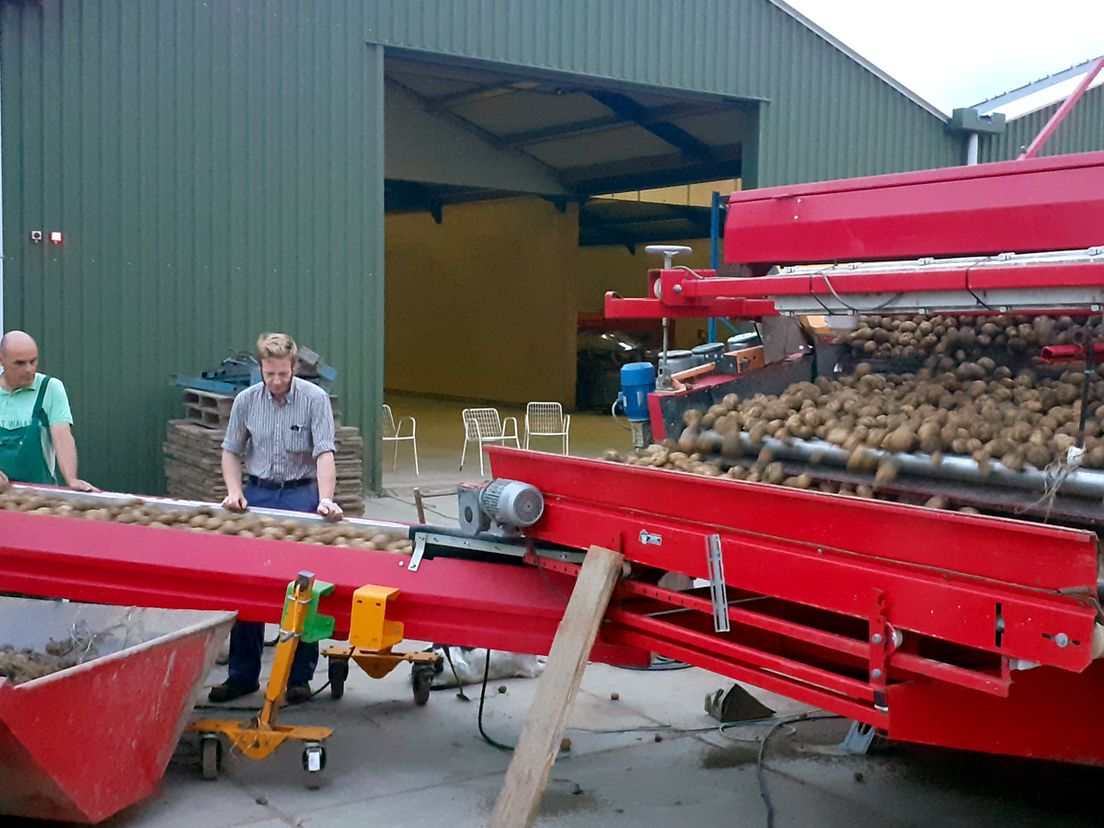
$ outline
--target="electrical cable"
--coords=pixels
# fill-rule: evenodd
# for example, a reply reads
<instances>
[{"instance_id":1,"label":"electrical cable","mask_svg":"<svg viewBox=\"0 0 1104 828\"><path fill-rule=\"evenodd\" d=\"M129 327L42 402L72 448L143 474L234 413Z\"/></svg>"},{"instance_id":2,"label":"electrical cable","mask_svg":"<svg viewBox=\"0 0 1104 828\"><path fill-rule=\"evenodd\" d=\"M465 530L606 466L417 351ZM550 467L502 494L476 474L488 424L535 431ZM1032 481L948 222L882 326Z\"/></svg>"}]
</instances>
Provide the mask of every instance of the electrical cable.
<instances>
[{"instance_id":1,"label":"electrical cable","mask_svg":"<svg viewBox=\"0 0 1104 828\"><path fill-rule=\"evenodd\" d=\"M830 291L839 303L852 312L861 314L881 310L887 307L903 294L897 293L892 295L887 300L880 304L872 307L863 309L854 307L845 302L836 291L829 278L826 272L822 271L815 274L821 276Z\"/></svg>"},{"instance_id":2,"label":"electrical cable","mask_svg":"<svg viewBox=\"0 0 1104 828\"><path fill-rule=\"evenodd\" d=\"M765 750L771 735L785 722L779 721L772 725L761 740L757 757L757 776L761 797L764 803L766 814L766 828L774 828L774 811L772 802L766 785L764 760Z\"/></svg>"},{"instance_id":3,"label":"electrical cable","mask_svg":"<svg viewBox=\"0 0 1104 828\"><path fill-rule=\"evenodd\" d=\"M395 500L406 505L417 506L415 500L407 500L396 494L394 490L388 489L381 489L381 495L386 498ZM450 521L455 520L455 516L440 511L427 504L423 503L423 508L425 512L430 512L440 517Z\"/></svg>"},{"instance_id":4,"label":"electrical cable","mask_svg":"<svg viewBox=\"0 0 1104 828\"><path fill-rule=\"evenodd\" d=\"M1023 514L1045 503L1047 507L1042 520L1044 524L1049 522L1058 492L1071 473L1080 468L1080 461L1071 464L1068 449L1066 454L1058 457L1044 468L1044 492L1038 499L1018 509L1011 510L1015 514ZM1075 446L1083 451L1088 408L1090 397L1090 381L1095 372L1095 356L1091 314L1086 320L1085 328L1075 340L1082 346L1085 361L1080 400L1079 429L1076 437Z\"/></svg>"},{"instance_id":5,"label":"electrical cable","mask_svg":"<svg viewBox=\"0 0 1104 828\"><path fill-rule=\"evenodd\" d=\"M618 420L617 415L617 405L620 401L620 397L617 397L613 405L609 406L609 416L613 417L616 424L625 429L626 432L633 431L633 426L626 425Z\"/></svg>"},{"instance_id":6,"label":"electrical cable","mask_svg":"<svg viewBox=\"0 0 1104 828\"><path fill-rule=\"evenodd\" d=\"M996 310L979 298L970 285L969 280L969 274L972 269L985 263L991 260L994 256L989 256L974 263L967 267L964 273L964 280L966 289L978 304L991 312L996 312Z\"/></svg>"},{"instance_id":7,"label":"electrical cable","mask_svg":"<svg viewBox=\"0 0 1104 828\"><path fill-rule=\"evenodd\" d=\"M1095 375L1095 347L1092 316L1087 319L1081 336L1081 344L1085 360L1085 364L1081 391L1079 425L1076 444L1079 449L1084 449L1085 432L1090 394L1091 381Z\"/></svg>"},{"instance_id":8,"label":"electrical cable","mask_svg":"<svg viewBox=\"0 0 1104 828\"><path fill-rule=\"evenodd\" d=\"M688 266L684 265L673 265L671 269L678 270L683 270L690 273L697 278L704 281L707 277L704 276Z\"/></svg>"},{"instance_id":9,"label":"electrical cable","mask_svg":"<svg viewBox=\"0 0 1104 828\"><path fill-rule=\"evenodd\" d=\"M768 742L772 735L781 727L804 721L812 721L844 718L836 714L820 715L814 715L808 713L777 720L773 723L761 741L757 758L757 777L761 796L763 800L766 812L766 828L774 828L774 808L767 788L765 776L765 753ZM792 732L796 734L796 728L792 728Z\"/></svg>"},{"instance_id":10,"label":"electrical cable","mask_svg":"<svg viewBox=\"0 0 1104 828\"><path fill-rule=\"evenodd\" d=\"M478 717L477 721L479 733L486 742L497 749L506 752L513 752L514 747L506 745L495 740L486 733L483 726L483 713L489 674L489 667L492 650L487 649L485 666L478 712Z\"/></svg>"}]
</instances>

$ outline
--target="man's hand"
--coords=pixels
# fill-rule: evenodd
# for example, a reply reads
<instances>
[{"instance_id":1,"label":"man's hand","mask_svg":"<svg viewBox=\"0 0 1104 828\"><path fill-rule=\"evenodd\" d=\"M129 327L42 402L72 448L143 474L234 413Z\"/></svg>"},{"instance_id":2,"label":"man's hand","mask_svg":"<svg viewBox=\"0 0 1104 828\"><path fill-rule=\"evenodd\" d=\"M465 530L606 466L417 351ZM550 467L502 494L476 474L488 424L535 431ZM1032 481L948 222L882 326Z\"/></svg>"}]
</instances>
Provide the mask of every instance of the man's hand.
<instances>
[{"instance_id":1,"label":"man's hand","mask_svg":"<svg viewBox=\"0 0 1104 828\"><path fill-rule=\"evenodd\" d=\"M241 492L229 493L223 500L221 506L225 509L232 512L242 512L246 511L248 507L248 503L244 496Z\"/></svg>"},{"instance_id":2,"label":"man's hand","mask_svg":"<svg viewBox=\"0 0 1104 828\"><path fill-rule=\"evenodd\" d=\"M4 472L0 470L0 492L5 491L10 488L10 482L8 478Z\"/></svg>"},{"instance_id":3,"label":"man's hand","mask_svg":"<svg viewBox=\"0 0 1104 828\"><path fill-rule=\"evenodd\" d=\"M317 508L317 513L327 520L332 521L337 521L343 518L343 510L330 497L321 499Z\"/></svg>"},{"instance_id":4,"label":"man's hand","mask_svg":"<svg viewBox=\"0 0 1104 828\"><path fill-rule=\"evenodd\" d=\"M74 479L69 484L69 488L75 491L82 492L100 492L100 490L86 481L79 479Z\"/></svg>"}]
</instances>

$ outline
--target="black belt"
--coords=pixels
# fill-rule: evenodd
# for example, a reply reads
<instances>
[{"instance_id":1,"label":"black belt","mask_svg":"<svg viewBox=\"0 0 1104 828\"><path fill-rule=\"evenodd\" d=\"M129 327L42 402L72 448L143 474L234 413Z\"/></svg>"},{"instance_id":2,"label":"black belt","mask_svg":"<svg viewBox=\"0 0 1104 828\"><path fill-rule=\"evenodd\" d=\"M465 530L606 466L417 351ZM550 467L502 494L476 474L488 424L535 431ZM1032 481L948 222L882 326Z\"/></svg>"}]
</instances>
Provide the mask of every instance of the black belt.
<instances>
[{"instance_id":1,"label":"black belt","mask_svg":"<svg viewBox=\"0 0 1104 828\"><path fill-rule=\"evenodd\" d=\"M263 489L274 490L292 489L313 484L316 482L316 478L310 477L285 481L279 481L262 479L252 475L247 475L248 482L253 485Z\"/></svg>"}]
</instances>

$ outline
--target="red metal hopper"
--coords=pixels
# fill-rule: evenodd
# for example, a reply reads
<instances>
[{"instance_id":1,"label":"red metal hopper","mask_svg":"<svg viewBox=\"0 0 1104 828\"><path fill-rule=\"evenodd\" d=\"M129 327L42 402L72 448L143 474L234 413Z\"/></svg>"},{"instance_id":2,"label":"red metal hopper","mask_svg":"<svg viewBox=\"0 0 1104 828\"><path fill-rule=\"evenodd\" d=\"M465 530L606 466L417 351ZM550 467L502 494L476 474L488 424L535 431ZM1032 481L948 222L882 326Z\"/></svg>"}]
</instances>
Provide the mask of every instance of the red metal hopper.
<instances>
[{"instance_id":1,"label":"red metal hopper","mask_svg":"<svg viewBox=\"0 0 1104 828\"><path fill-rule=\"evenodd\" d=\"M98 822L153 793L163 774L194 705L199 688L236 614L227 612L150 609L0 597L0 644L42 651L50 640L68 642L89 653L89 659L73 667L16 685L0 677L0 814L89 823Z\"/></svg>"}]
</instances>

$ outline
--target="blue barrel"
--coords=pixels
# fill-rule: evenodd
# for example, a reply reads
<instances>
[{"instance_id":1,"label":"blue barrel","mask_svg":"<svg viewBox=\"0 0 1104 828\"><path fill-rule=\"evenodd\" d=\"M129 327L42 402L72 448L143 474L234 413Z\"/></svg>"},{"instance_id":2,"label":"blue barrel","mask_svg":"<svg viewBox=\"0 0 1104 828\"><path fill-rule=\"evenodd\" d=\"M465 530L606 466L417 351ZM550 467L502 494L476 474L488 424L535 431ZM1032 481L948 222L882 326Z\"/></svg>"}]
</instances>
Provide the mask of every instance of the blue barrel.
<instances>
[{"instance_id":1,"label":"blue barrel","mask_svg":"<svg viewBox=\"0 0 1104 828\"><path fill-rule=\"evenodd\" d=\"M648 362L637 362L623 365L620 370L621 386L622 386L620 398L627 417L631 421L645 421L649 419L647 404L647 395L655 390L656 374L654 365Z\"/></svg>"}]
</instances>

